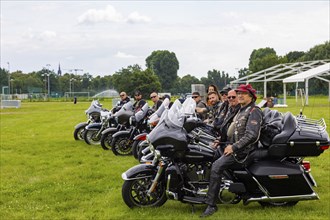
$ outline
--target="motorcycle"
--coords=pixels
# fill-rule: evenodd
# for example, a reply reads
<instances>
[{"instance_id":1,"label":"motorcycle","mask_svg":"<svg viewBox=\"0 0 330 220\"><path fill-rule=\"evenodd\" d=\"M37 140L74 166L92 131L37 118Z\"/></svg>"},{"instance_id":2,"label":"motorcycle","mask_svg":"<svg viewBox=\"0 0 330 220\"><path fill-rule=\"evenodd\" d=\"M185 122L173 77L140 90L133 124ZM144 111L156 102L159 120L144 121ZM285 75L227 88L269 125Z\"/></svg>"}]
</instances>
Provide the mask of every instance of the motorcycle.
<instances>
[{"instance_id":1,"label":"motorcycle","mask_svg":"<svg viewBox=\"0 0 330 220\"><path fill-rule=\"evenodd\" d=\"M191 144L194 144L205 147L209 147L215 140L218 135L218 133L214 130L212 126L205 124L202 120L198 119L196 115L194 116L196 117L188 118L187 120L184 124L184 129L188 132L188 136ZM153 153L151 152L145 137L145 140L141 141L139 145L138 160L142 163L149 161L152 161L153 157Z\"/></svg>"},{"instance_id":2,"label":"motorcycle","mask_svg":"<svg viewBox=\"0 0 330 220\"><path fill-rule=\"evenodd\" d=\"M139 160L141 159L141 156L139 156L140 152L146 147L149 146L144 144L148 133L146 132L139 134L134 137L132 147L132 153L135 158ZM156 126L161 116L165 109L169 107L170 102L168 98L166 98L158 109L157 111L156 111L149 117L148 122L147 122L150 128L150 130Z\"/></svg>"},{"instance_id":3,"label":"motorcycle","mask_svg":"<svg viewBox=\"0 0 330 220\"><path fill-rule=\"evenodd\" d=\"M108 150L111 149L112 135L119 131L128 130L130 126L129 121L130 117L134 114L133 110L133 106L131 102L128 102L121 107L121 109L114 114L113 117L118 126L114 127L110 127L105 129L101 132L101 137L100 141L101 145L104 150Z\"/></svg>"},{"instance_id":4,"label":"motorcycle","mask_svg":"<svg viewBox=\"0 0 330 220\"><path fill-rule=\"evenodd\" d=\"M128 155L132 154L132 144L135 136L136 136L144 132L149 132L150 130L147 122L148 120L148 116L150 116L152 111L148 106L147 102L135 115L131 116L129 122L130 126L130 130L125 130L119 131L112 135L112 139L111 144L112 148L111 149L115 155Z\"/></svg>"},{"instance_id":5,"label":"motorcycle","mask_svg":"<svg viewBox=\"0 0 330 220\"><path fill-rule=\"evenodd\" d=\"M82 122L78 124L74 127L74 139L77 140L84 140L83 135L86 126L92 123L96 123L100 122L102 108L102 104L97 100L93 100L90 106L85 112L86 116L87 116L87 120L86 122Z\"/></svg>"},{"instance_id":6,"label":"motorcycle","mask_svg":"<svg viewBox=\"0 0 330 220\"><path fill-rule=\"evenodd\" d=\"M281 132L275 136L268 148L259 148L253 151L241 166L234 167L225 171L222 177L220 190L217 194L218 203L227 204L236 204L243 200L244 206L254 201L263 206L292 206L303 200L313 200L320 199L312 187L317 185L311 174L309 162L302 159L307 156L318 156L328 149L330 144L329 136L326 131L326 125L324 119L316 120L300 117L295 117L289 112L283 116ZM193 204L205 204L214 152L211 148L189 143L189 138L184 127L187 117L183 115L180 103L176 101L168 112L164 112L160 121L150 133L147 138L150 149L154 155L152 163L139 164L131 168L122 174L124 181L122 188L122 197L126 205L131 208L136 207L162 206L168 199L172 199Z\"/></svg>"}]
</instances>

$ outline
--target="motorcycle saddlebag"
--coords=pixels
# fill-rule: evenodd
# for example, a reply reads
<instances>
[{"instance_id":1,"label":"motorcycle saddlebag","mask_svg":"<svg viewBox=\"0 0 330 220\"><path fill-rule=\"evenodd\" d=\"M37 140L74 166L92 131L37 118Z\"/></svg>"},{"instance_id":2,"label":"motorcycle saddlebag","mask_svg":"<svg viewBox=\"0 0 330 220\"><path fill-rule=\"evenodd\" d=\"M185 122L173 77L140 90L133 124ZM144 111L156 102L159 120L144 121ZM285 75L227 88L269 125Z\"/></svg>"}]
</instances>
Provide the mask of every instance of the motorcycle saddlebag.
<instances>
[{"instance_id":1,"label":"motorcycle saddlebag","mask_svg":"<svg viewBox=\"0 0 330 220\"><path fill-rule=\"evenodd\" d=\"M313 191L305 176L304 172L302 168L299 164L295 164L284 161L261 161L251 165L248 169L251 173L257 180L267 191L271 197L282 196L292 196L299 195L312 194Z\"/></svg>"}]
</instances>

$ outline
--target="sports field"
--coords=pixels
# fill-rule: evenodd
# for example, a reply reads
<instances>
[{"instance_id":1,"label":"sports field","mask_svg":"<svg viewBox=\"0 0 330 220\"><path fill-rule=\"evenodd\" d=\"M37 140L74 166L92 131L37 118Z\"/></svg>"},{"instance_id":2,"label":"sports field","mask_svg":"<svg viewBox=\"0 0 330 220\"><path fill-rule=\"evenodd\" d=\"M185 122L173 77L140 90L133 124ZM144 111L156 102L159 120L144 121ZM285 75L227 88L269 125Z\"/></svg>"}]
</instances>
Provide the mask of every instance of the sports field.
<instances>
[{"instance_id":1,"label":"sports field","mask_svg":"<svg viewBox=\"0 0 330 220\"><path fill-rule=\"evenodd\" d=\"M196 206L193 214L191 205L181 203L177 201L167 201L164 206L158 208L130 209L125 205L121 197L122 173L137 163L133 156L122 157L116 156L110 151L105 151L99 146L91 146L82 141L74 141L73 136L73 130L75 125L86 120L84 113L91 102L79 102L75 105L70 102L23 102L20 109L0 109L0 116L1 142L0 153L1 158L0 163L1 168L0 177L1 184L0 207L0 220L23 219L197 219L206 206L202 205ZM237 205L219 205L219 211L209 219L329 219L330 213L330 149L318 157L306 159L311 161L312 173L318 185L315 189L321 200L307 201L301 201L295 207L279 208L263 208L257 203L252 203L246 206L241 203ZM304 107L304 113L307 117L315 119L324 118L330 127L330 104L327 97L310 97L308 106ZM293 97L288 102L289 107L277 109L282 112L290 111L295 115L299 113L301 106L301 102L296 103ZM100 101L105 108L111 109L111 100ZM326 131L330 132L329 126Z\"/></svg>"}]
</instances>

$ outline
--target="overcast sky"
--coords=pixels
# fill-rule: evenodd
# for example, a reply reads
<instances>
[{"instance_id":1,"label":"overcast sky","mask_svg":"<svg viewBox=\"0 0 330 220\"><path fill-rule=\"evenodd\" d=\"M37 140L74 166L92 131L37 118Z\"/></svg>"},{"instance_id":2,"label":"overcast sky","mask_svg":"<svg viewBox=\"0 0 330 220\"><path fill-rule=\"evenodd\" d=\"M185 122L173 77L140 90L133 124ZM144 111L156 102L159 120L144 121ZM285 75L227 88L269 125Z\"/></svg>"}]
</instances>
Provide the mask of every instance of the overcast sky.
<instances>
[{"instance_id":1,"label":"overcast sky","mask_svg":"<svg viewBox=\"0 0 330 220\"><path fill-rule=\"evenodd\" d=\"M190 74L200 78L207 75L207 71L215 69L227 72L231 75L237 76L237 69L247 67L252 50L267 47L274 48L278 55L284 55L291 51L307 51L316 44L321 44L330 39L330 1L175 1L7 1L1 0L1 67L13 71L20 70L26 73L40 70L48 64L57 72L59 62L62 69L82 69L78 74L89 73L95 76L112 74L124 67L138 63L145 70L145 60L154 50L168 50L175 53L180 65L179 76Z\"/></svg>"}]
</instances>

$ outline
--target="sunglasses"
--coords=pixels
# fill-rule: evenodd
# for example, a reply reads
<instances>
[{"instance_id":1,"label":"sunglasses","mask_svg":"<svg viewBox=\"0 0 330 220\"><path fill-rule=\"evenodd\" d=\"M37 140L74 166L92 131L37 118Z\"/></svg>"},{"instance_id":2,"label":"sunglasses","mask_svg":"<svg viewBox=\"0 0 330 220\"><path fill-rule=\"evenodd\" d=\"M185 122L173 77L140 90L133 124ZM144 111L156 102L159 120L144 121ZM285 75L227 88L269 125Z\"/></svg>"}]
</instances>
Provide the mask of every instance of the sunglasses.
<instances>
[{"instance_id":1,"label":"sunglasses","mask_svg":"<svg viewBox=\"0 0 330 220\"><path fill-rule=\"evenodd\" d=\"M221 93L221 96L227 95L226 96L229 94L225 93Z\"/></svg>"},{"instance_id":2,"label":"sunglasses","mask_svg":"<svg viewBox=\"0 0 330 220\"><path fill-rule=\"evenodd\" d=\"M192 96L193 99L197 98L199 96Z\"/></svg>"},{"instance_id":3,"label":"sunglasses","mask_svg":"<svg viewBox=\"0 0 330 220\"><path fill-rule=\"evenodd\" d=\"M156 98L156 96L152 96L149 98L153 99L151 98Z\"/></svg>"},{"instance_id":4,"label":"sunglasses","mask_svg":"<svg viewBox=\"0 0 330 220\"><path fill-rule=\"evenodd\" d=\"M122 94L119 96L122 97L126 95Z\"/></svg>"},{"instance_id":5,"label":"sunglasses","mask_svg":"<svg viewBox=\"0 0 330 220\"><path fill-rule=\"evenodd\" d=\"M237 97L235 96L229 96L226 98L231 99L235 99Z\"/></svg>"}]
</instances>

